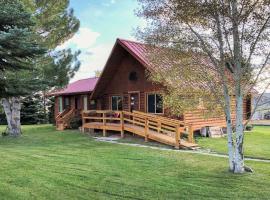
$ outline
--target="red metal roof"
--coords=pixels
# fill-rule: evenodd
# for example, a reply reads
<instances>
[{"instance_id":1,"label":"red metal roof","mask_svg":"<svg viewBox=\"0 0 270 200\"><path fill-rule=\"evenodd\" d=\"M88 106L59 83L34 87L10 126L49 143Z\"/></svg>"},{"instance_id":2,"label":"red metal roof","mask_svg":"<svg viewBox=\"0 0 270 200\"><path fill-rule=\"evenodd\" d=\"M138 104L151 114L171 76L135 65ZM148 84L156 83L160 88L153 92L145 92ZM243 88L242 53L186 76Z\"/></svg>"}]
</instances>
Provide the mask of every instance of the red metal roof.
<instances>
[{"instance_id":1,"label":"red metal roof","mask_svg":"<svg viewBox=\"0 0 270 200\"><path fill-rule=\"evenodd\" d=\"M94 77L96 78L90 78L79 80L75 82L71 83L65 88L62 89L55 92L53 92L49 95L56 95L73 94L83 93L92 92L94 89L98 80L98 78Z\"/></svg>"},{"instance_id":2,"label":"red metal roof","mask_svg":"<svg viewBox=\"0 0 270 200\"><path fill-rule=\"evenodd\" d=\"M151 50L151 49L150 45L145 44L128 40L122 39L118 39L117 41L131 54L140 62L147 68L151 66L151 61L149 60L149 56L148 56Z\"/></svg>"}]
</instances>

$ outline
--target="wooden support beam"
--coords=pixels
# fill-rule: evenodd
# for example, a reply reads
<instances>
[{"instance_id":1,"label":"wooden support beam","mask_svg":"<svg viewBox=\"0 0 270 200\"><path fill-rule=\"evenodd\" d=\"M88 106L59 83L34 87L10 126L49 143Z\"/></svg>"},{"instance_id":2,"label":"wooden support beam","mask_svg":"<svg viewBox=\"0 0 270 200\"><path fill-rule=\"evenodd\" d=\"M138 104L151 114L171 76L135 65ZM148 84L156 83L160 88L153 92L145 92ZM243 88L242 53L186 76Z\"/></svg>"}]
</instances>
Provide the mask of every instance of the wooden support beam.
<instances>
[{"instance_id":1,"label":"wooden support beam","mask_svg":"<svg viewBox=\"0 0 270 200\"><path fill-rule=\"evenodd\" d=\"M188 140L190 143L194 143L194 130L192 125L189 125L188 128Z\"/></svg>"},{"instance_id":2,"label":"wooden support beam","mask_svg":"<svg viewBox=\"0 0 270 200\"><path fill-rule=\"evenodd\" d=\"M123 112L120 113L120 117L121 131L121 138L124 138L124 121Z\"/></svg>"},{"instance_id":3,"label":"wooden support beam","mask_svg":"<svg viewBox=\"0 0 270 200\"><path fill-rule=\"evenodd\" d=\"M146 117L145 119L145 142L148 142L149 128L149 121Z\"/></svg>"},{"instance_id":4,"label":"wooden support beam","mask_svg":"<svg viewBox=\"0 0 270 200\"><path fill-rule=\"evenodd\" d=\"M103 122L103 137L106 137L107 133L106 135L106 128L105 130L106 122L106 114L104 113L102 113L102 116L103 120L102 118Z\"/></svg>"},{"instance_id":5,"label":"wooden support beam","mask_svg":"<svg viewBox=\"0 0 270 200\"><path fill-rule=\"evenodd\" d=\"M175 135L175 149L179 149L180 147L180 126L178 126L180 125L176 126Z\"/></svg>"},{"instance_id":6,"label":"wooden support beam","mask_svg":"<svg viewBox=\"0 0 270 200\"><path fill-rule=\"evenodd\" d=\"M161 130L161 122L162 121L158 120L158 128L157 126L158 129L157 130L159 134Z\"/></svg>"}]
</instances>

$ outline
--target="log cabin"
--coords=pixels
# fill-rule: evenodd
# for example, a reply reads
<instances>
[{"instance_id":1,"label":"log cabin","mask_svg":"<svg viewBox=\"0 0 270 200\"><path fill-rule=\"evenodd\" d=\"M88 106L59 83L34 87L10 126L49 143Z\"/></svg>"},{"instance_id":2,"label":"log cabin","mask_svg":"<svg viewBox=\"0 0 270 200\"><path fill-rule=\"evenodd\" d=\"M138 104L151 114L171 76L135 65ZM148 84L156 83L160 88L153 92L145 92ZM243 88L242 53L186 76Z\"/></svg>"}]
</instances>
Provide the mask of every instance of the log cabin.
<instances>
[{"instance_id":1,"label":"log cabin","mask_svg":"<svg viewBox=\"0 0 270 200\"><path fill-rule=\"evenodd\" d=\"M89 78L76 81L75 82L70 84L65 88L50 93L50 96L55 96L54 114L57 130L64 130L64 129L69 127L69 123L72 118L77 117L81 117L81 113L83 110L96 109L96 106L95 101L91 101L90 98L91 93L95 87L95 86L97 82L98 78L94 77L95 78Z\"/></svg>"},{"instance_id":2,"label":"log cabin","mask_svg":"<svg viewBox=\"0 0 270 200\"><path fill-rule=\"evenodd\" d=\"M147 75L151 71L154 66L150 62L146 55L148 50L147 45L140 43L121 39L117 39L116 43L100 77L91 95L91 99L95 99L97 103L97 109L102 110L118 110L131 111L135 110L137 111L159 115L167 115L166 110L163 106L161 92L165 88L148 80ZM224 118L212 118L204 119L200 112L196 111L197 112L187 113L179 118L187 123L198 124L197 130L201 128L199 124L203 122L203 125L224 125ZM249 117L251 108L251 103L250 99L245 99L244 104L244 116L246 120Z\"/></svg>"},{"instance_id":3,"label":"log cabin","mask_svg":"<svg viewBox=\"0 0 270 200\"><path fill-rule=\"evenodd\" d=\"M147 57L148 50L147 45L140 43L121 39L117 39L101 75L99 79L94 79L93 84L88 88L87 95L88 104L92 101L95 108L94 114L99 116L89 116L91 112L84 112L82 117L83 119L83 129L102 129L105 137L107 130L114 130L121 131L121 136L125 130L142 135L147 141L149 135L146 129L151 130L143 124L150 123L150 127L154 128L158 133L162 132L162 124L167 121L167 124L163 125L167 127L165 133L169 128L169 124L173 124L172 130L177 130L173 135L173 143L168 139L156 140L167 144L174 145L177 149L184 142L179 142L181 139L181 131L178 130L180 124L182 132L186 131L188 126L189 142L193 144L193 135L194 131L199 130L203 127L210 126L216 126L225 127L226 125L224 117L205 118L200 110L183 114L184 115L178 117L178 122L174 119L168 120L172 117L167 113L168 108L164 108L161 93L164 88L164 86L153 83L147 78L147 74L150 73L154 66ZM118 113L117 118L121 115L122 120L118 127L106 125L107 120L111 121L112 117L111 112ZM244 115L245 121L249 117L251 110L251 100L247 97L244 102ZM129 127L124 127L124 121L129 121L133 118L132 122L141 125L142 131L140 132ZM65 106L65 99L68 95L64 92L65 96L56 100L56 113L61 113L57 116L62 116L59 104L63 101ZM97 123L90 123L91 119ZM152 138L157 138L155 133ZM128 118L123 117L128 114ZM153 122L148 122L150 118ZM87 106L87 108L94 109L91 107ZM189 146L188 143L183 146ZM178 131L180 135L177 136ZM106 115L110 115L108 118Z\"/></svg>"}]
</instances>

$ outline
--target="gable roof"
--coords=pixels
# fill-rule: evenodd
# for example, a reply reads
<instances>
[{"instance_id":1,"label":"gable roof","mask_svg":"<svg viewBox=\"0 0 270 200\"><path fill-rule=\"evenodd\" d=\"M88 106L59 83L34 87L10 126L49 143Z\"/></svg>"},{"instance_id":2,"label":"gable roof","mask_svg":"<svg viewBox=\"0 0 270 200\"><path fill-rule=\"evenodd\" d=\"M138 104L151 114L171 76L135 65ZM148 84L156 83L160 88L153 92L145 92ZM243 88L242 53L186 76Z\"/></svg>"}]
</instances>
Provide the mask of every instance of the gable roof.
<instances>
[{"instance_id":1,"label":"gable roof","mask_svg":"<svg viewBox=\"0 0 270 200\"><path fill-rule=\"evenodd\" d=\"M123 47L132 55L142 64L147 68L148 68L152 65L148 57L147 56L149 53L151 47L150 46L150 45L145 44L128 40L122 39L117 39L117 42Z\"/></svg>"},{"instance_id":2,"label":"gable roof","mask_svg":"<svg viewBox=\"0 0 270 200\"><path fill-rule=\"evenodd\" d=\"M94 90L93 91L91 95L91 98L95 98L99 95L98 94L103 88L108 83L111 76L116 70L118 66L118 65L114 63L120 62L120 61L123 57L121 56L119 52L123 51L123 50L127 52L133 57L144 67L148 70L151 71L153 66L149 59L147 55L148 55L151 49L151 46L146 44L118 38L112 50L103 70Z\"/></svg>"},{"instance_id":3,"label":"gable roof","mask_svg":"<svg viewBox=\"0 0 270 200\"><path fill-rule=\"evenodd\" d=\"M98 80L98 78L94 77L96 78L92 78L82 79L69 84L67 87L51 93L50 96L68 95L73 94L88 93L93 91L95 87Z\"/></svg>"}]
</instances>

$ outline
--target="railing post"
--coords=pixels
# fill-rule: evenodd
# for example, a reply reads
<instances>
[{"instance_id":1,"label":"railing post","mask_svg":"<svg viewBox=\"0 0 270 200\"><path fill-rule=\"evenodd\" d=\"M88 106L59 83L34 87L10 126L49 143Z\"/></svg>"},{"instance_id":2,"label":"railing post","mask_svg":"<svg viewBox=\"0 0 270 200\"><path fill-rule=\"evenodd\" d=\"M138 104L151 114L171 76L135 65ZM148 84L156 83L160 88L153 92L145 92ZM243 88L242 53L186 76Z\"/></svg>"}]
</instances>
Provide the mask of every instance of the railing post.
<instances>
[{"instance_id":1,"label":"railing post","mask_svg":"<svg viewBox=\"0 0 270 200\"><path fill-rule=\"evenodd\" d=\"M82 130L83 134L85 131L84 127L85 123L85 117L84 119L85 115L85 114L82 110Z\"/></svg>"},{"instance_id":2,"label":"railing post","mask_svg":"<svg viewBox=\"0 0 270 200\"><path fill-rule=\"evenodd\" d=\"M103 125L103 137L106 137L106 127L105 129L106 123L106 118L105 120L106 116L105 111L102 113Z\"/></svg>"},{"instance_id":3,"label":"railing post","mask_svg":"<svg viewBox=\"0 0 270 200\"><path fill-rule=\"evenodd\" d=\"M158 128L157 126L158 130L158 133L160 133L161 129L161 121L159 119L157 123L158 123Z\"/></svg>"},{"instance_id":4,"label":"railing post","mask_svg":"<svg viewBox=\"0 0 270 200\"><path fill-rule=\"evenodd\" d=\"M123 112L120 112L120 118L121 132L121 138L124 138L124 121Z\"/></svg>"},{"instance_id":5,"label":"railing post","mask_svg":"<svg viewBox=\"0 0 270 200\"><path fill-rule=\"evenodd\" d=\"M176 126L175 135L175 149L179 149L180 147L180 126L178 125Z\"/></svg>"},{"instance_id":6,"label":"railing post","mask_svg":"<svg viewBox=\"0 0 270 200\"><path fill-rule=\"evenodd\" d=\"M145 118L145 142L148 142L149 128L149 122L148 118Z\"/></svg>"},{"instance_id":7,"label":"railing post","mask_svg":"<svg viewBox=\"0 0 270 200\"><path fill-rule=\"evenodd\" d=\"M190 143L194 143L194 139L193 134L194 136L194 131L192 126L191 123L188 127L188 140Z\"/></svg>"}]
</instances>

